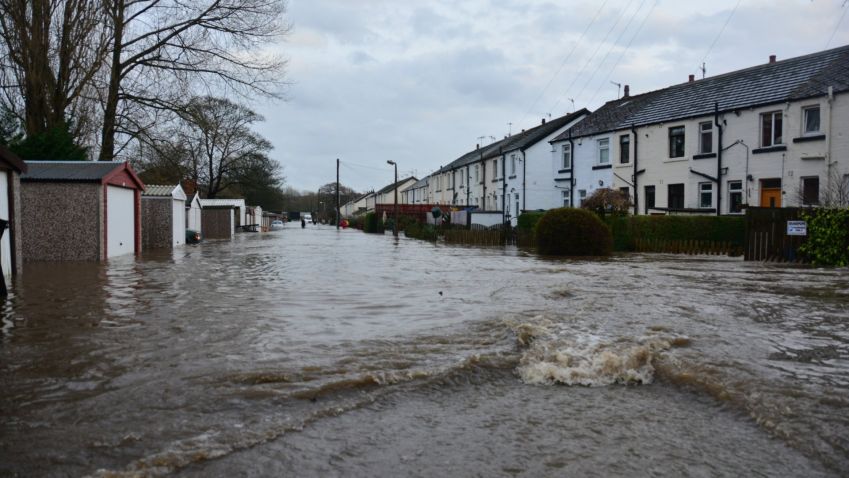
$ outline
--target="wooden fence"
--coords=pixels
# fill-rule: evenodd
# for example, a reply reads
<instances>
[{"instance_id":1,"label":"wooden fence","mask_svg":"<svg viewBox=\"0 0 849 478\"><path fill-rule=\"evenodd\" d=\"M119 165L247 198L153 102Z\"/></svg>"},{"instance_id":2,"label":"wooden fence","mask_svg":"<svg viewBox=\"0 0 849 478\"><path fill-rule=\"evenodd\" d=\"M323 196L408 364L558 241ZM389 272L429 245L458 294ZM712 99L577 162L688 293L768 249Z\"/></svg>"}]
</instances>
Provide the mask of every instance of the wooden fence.
<instances>
[{"instance_id":1,"label":"wooden fence","mask_svg":"<svg viewBox=\"0 0 849 478\"><path fill-rule=\"evenodd\" d=\"M453 229L446 229L444 232L444 239L446 243L455 244L473 245L494 246L504 245L505 241L504 233L500 230L493 230L483 229L479 230Z\"/></svg>"},{"instance_id":2,"label":"wooden fence","mask_svg":"<svg viewBox=\"0 0 849 478\"><path fill-rule=\"evenodd\" d=\"M648 252L690 254L727 255L740 255L740 245L729 241L684 240L635 239L634 243L636 252Z\"/></svg>"},{"instance_id":3,"label":"wooden fence","mask_svg":"<svg viewBox=\"0 0 849 478\"><path fill-rule=\"evenodd\" d=\"M793 236L787 235L787 221L801 220L801 213L805 210L800 208L769 208L751 207L746 210L746 221L744 245L744 258L748 261L789 261L794 262L800 260L797 253L799 246L805 242L807 236Z\"/></svg>"}]
</instances>

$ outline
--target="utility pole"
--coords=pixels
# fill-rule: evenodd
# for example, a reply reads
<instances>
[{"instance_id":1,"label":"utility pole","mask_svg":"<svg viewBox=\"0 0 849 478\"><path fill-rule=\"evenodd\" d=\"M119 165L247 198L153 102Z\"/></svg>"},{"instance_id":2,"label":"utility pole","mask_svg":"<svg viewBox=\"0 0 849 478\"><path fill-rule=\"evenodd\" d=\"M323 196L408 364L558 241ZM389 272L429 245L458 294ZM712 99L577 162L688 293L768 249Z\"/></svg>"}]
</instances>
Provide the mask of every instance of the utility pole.
<instances>
[{"instance_id":1,"label":"utility pole","mask_svg":"<svg viewBox=\"0 0 849 478\"><path fill-rule=\"evenodd\" d=\"M336 162L336 229L339 230L340 226L340 190L339 177L340 165L340 161L337 157Z\"/></svg>"}]
</instances>

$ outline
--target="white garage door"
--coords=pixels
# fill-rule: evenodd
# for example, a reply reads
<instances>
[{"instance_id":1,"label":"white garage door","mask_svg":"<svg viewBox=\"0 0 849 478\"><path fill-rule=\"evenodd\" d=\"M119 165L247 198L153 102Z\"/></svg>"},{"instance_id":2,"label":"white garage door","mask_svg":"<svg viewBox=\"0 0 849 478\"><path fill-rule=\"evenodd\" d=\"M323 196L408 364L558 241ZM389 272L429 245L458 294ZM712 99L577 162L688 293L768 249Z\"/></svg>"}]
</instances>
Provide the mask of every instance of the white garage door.
<instances>
[{"instance_id":1,"label":"white garage door","mask_svg":"<svg viewBox=\"0 0 849 478\"><path fill-rule=\"evenodd\" d=\"M172 216L173 226L172 224L173 236L173 246L183 245L185 241L186 219L185 201L174 199L176 200L172 200L172 207L173 211Z\"/></svg>"},{"instance_id":2,"label":"white garage door","mask_svg":"<svg viewBox=\"0 0 849 478\"><path fill-rule=\"evenodd\" d=\"M0 264L2 264L3 273L7 278L11 276L11 250L10 246L11 242L10 237L11 229L6 229L3 233L0 243ZM8 181L8 173L4 171L0 171L0 219L9 220Z\"/></svg>"},{"instance_id":3,"label":"white garage door","mask_svg":"<svg viewBox=\"0 0 849 478\"><path fill-rule=\"evenodd\" d=\"M107 186L107 257L112 257L134 253L135 228L134 213L134 190L111 186Z\"/></svg>"}]
</instances>

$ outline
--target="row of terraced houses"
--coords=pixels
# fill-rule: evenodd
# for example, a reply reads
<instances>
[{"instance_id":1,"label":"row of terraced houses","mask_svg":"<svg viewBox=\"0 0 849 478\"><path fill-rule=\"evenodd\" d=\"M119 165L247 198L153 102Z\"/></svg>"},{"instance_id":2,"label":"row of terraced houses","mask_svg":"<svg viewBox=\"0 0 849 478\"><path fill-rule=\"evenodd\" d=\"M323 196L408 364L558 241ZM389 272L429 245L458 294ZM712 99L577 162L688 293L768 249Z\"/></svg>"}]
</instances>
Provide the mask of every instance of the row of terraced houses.
<instances>
[{"instance_id":1,"label":"row of terraced houses","mask_svg":"<svg viewBox=\"0 0 849 478\"><path fill-rule=\"evenodd\" d=\"M780 62L772 55L766 64L698 80L692 74L686 82L634 96L625 85L624 95L592 112L582 109L469 151L423 179L407 178L399 182L399 203L448 206L498 212L513 224L522 211L578 206L598 188L611 188L629 194L633 214L741 214L747 206L776 207L847 203L849 192L849 45ZM360 203L347 204L342 214L363 210L368 198L360 198ZM380 191L391 204L394 184ZM382 204L380 198L372 198L372 203Z\"/></svg>"}]
</instances>

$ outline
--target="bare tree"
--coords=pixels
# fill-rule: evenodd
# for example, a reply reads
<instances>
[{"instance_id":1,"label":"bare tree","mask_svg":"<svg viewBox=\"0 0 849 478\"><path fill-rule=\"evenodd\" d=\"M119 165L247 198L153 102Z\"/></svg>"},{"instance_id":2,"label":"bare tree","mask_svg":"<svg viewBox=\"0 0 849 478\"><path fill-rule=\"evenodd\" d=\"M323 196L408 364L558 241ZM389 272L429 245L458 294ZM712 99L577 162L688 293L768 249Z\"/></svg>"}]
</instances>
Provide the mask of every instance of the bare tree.
<instances>
[{"instance_id":1,"label":"bare tree","mask_svg":"<svg viewBox=\"0 0 849 478\"><path fill-rule=\"evenodd\" d=\"M199 90L205 95L209 94L278 97L286 62L273 55L265 54L262 48L289 30L281 19L286 7L283 0L103 0L111 26L111 59L103 101L104 111L100 156L100 160L112 160L116 153L116 135L133 138L149 126L157 111L180 112L186 97Z\"/></svg>"},{"instance_id":2,"label":"bare tree","mask_svg":"<svg viewBox=\"0 0 849 478\"><path fill-rule=\"evenodd\" d=\"M180 108L182 117L160 133L147 135L139 156L141 160L140 169L147 171L155 171L159 176L177 179L189 179L199 186L206 198L214 198L223 192L258 182L258 176L264 176L271 181L268 185L277 186L283 180L279 173L280 166L267 156L273 147L270 142L252 130L254 124L263 120L261 116L247 108L222 98L208 97L197 97Z\"/></svg>"},{"instance_id":3,"label":"bare tree","mask_svg":"<svg viewBox=\"0 0 849 478\"><path fill-rule=\"evenodd\" d=\"M836 167L829 170L826 180L824 185L817 178L816 189L805 190L805 182L801 181L796 191L795 197L796 203L800 206L820 206L828 208L842 208L849 207L849 174L842 174Z\"/></svg>"},{"instance_id":4,"label":"bare tree","mask_svg":"<svg viewBox=\"0 0 849 478\"><path fill-rule=\"evenodd\" d=\"M72 120L74 128L71 133L76 137L82 136L90 124L91 106L86 97L91 89L93 79L103 65L108 45L108 37L100 0L0 0L0 87L4 109L11 111L21 120L27 135L39 134L60 126L64 127L68 119Z\"/></svg>"}]
</instances>

